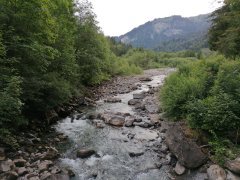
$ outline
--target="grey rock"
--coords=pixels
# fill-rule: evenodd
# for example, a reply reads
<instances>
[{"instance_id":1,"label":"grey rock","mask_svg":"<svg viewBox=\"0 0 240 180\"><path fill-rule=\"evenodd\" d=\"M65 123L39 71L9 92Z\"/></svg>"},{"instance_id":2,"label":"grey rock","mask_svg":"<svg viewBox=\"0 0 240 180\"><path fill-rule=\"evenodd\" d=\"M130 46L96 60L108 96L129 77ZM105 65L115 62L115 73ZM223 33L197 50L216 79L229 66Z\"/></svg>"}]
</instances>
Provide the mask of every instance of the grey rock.
<instances>
[{"instance_id":1,"label":"grey rock","mask_svg":"<svg viewBox=\"0 0 240 180\"><path fill-rule=\"evenodd\" d=\"M122 102L122 100L118 98L115 98L111 97L113 98L109 98L105 100L104 101L104 102L111 103L117 103Z\"/></svg>"},{"instance_id":2,"label":"grey rock","mask_svg":"<svg viewBox=\"0 0 240 180\"><path fill-rule=\"evenodd\" d=\"M207 172L209 180L226 180L226 176L227 177L225 172L223 168L222 168L218 165L211 165L207 170Z\"/></svg>"},{"instance_id":3,"label":"grey rock","mask_svg":"<svg viewBox=\"0 0 240 180\"><path fill-rule=\"evenodd\" d=\"M121 116L113 116L108 123L111 125L116 126L120 126L120 127L124 125L125 121L125 118Z\"/></svg>"},{"instance_id":4,"label":"grey rock","mask_svg":"<svg viewBox=\"0 0 240 180\"><path fill-rule=\"evenodd\" d=\"M186 168L183 166L178 162L177 163L174 169L174 170L177 175L182 175L186 172Z\"/></svg>"},{"instance_id":5,"label":"grey rock","mask_svg":"<svg viewBox=\"0 0 240 180\"><path fill-rule=\"evenodd\" d=\"M44 172L43 172L40 178L40 180L46 180L50 178L51 174L50 172L46 171Z\"/></svg>"},{"instance_id":6,"label":"grey rock","mask_svg":"<svg viewBox=\"0 0 240 180\"><path fill-rule=\"evenodd\" d=\"M198 167L205 163L207 159L207 157L201 150L196 143L185 137L183 132L182 131L182 130L178 124L174 124L176 125L172 125L168 130L166 134L166 142L171 152L178 158L179 162L179 163L188 168L193 169Z\"/></svg>"},{"instance_id":7,"label":"grey rock","mask_svg":"<svg viewBox=\"0 0 240 180\"><path fill-rule=\"evenodd\" d=\"M236 160L233 160L229 161L231 160L226 161L224 166L228 169L234 173L239 174L240 174L240 159L234 159Z\"/></svg>"},{"instance_id":8,"label":"grey rock","mask_svg":"<svg viewBox=\"0 0 240 180\"><path fill-rule=\"evenodd\" d=\"M143 93L139 93L141 94L133 94L133 99L144 99L145 98L145 94Z\"/></svg>"},{"instance_id":9,"label":"grey rock","mask_svg":"<svg viewBox=\"0 0 240 180\"><path fill-rule=\"evenodd\" d=\"M237 175L233 173L232 172L227 170L226 173L227 171L227 176L226 180L240 180L240 177Z\"/></svg>"},{"instance_id":10,"label":"grey rock","mask_svg":"<svg viewBox=\"0 0 240 180\"><path fill-rule=\"evenodd\" d=\"M53 162L49 160L46 160L44 161L39 164L38 163L38 168L40 172L44 172L44 171L48 170L49 167L53 165Z\"/></svg>"},{"instance_id":11,"label":"grey rock","mask_svg":"<svg viewBox=\"0 0 240 180\"><path fill-rule=\"evenodd\" d=\"M148 77L143 77L139 79L139 80L143 82L147 82L152 81L152 78Z\"/></svg>"},{"instance_id":12,"label":"grey rock","mask_svg":"<svg viewBox=\"0 0 240 180\"><path fill-rule=\"evenodd\" d=\"M53 174L57 174L61 172L61 169L59 167L55 166L51 168L51 173Z\"/></svg>"},{"instance_id":13,"label":"grey rock","mask_svg":"<svg viewBox=\"0 0 240 180\"><path fill-rule=\"evenodd\" d=\"M123 124L127 127L132 127L135 120L135 118L131 116L127 116L125 119L125 124Z\"/></svg>"},{"instance_id":14,"label":"grey rock","mask_svg":"<svg viewBox=\"0 0 240 180\"><path fill-rule=\"evenodd\" d=\"M128 105L132 105L133 106L137 104L140 104L142 102L138 99L132 99L128 101Z\"/></svg>"},{"instance_id":15,"label":"grey rock","mask_svg":"<svg viewBox=\"0 0 240 180\"><path fill-rule=\"evenodd\" d=\"M51 147L49 148L48 148L47 152L44 153L42 159L48 160L51 159L49 160L55 159L59 157L59 154L57 150L55 149L57 148Z\"/></svg>"},{"instance_id":16,"label":"grey rock","mask_svg":"<svg viewBox=\"0 0 240 180\"><path fill-rule=\"evenodd\" d=\"M10 160L2 161L0 161L0 173L10 171L13 167L14 169L14 164L12 160L8 159Z\"/></svg>"},{"instance_id":17,"label":"grey rock","mask_svg":"<svg viewBox=\"0 0 240 180\"><path fill-rule=\"evenodd\" d=\"M21 167L17 169L17 172L19 176L20 176L24 175L28 173L28 171L25 167Z\"/></svg>"},{"instance_id":18,"label":"grey rock","mask_svg":"<svg viewBox=\"0 0 240 180\"><path fill-rule=\"evenodd\" d=\"M93 120L93 125L97 128L104 128L105 126L102 122L101 120Z\"/></svg>"},{"instance_id":19,"label":"grey rock","mask_svg":"<svg viewBox=\"0 0 240 180\"><path fill-rule=\"evenodd\" d=\"M77 151L77 157L80 158L87 158L91 156L96 153L96 151L92 149L81 149Z\"/></svg>"},{"instance_id":20,"label":"grey rock","mask_svg":"<svg viewBox=\"0 0 240 180\"><path fill-rule=\"evenodd\" d=\"M134 122L133 124L134 126L138 126L144 128L148 128L152 126L150 124L146 122L142 122L138 123L139 122Z\"/></svg>"}]
</instances>

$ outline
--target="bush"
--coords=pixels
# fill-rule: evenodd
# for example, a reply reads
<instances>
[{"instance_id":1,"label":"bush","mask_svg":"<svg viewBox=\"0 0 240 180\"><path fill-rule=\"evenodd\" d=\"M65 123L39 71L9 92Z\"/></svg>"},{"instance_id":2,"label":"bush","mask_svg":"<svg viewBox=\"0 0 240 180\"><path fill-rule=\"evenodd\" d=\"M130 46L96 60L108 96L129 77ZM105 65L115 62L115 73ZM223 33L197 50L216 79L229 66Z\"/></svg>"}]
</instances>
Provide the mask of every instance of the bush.
<instances>
[{"instance_id":1,"label":"bush","mask_svg":"<svg viewBox=\"0 0 240 180\"><path fill-rule=\"evenodd\" d=\"M204 130L217 135L218 136L224 136L230 132L235 134L239 131L240 123L240 111L239 113L240 105L240 62L227 60L220 56L211 56L209 59L191 63L183 66L180 66L178 71L167 79L161 93L163 108L170 116L177 118L182 118L187 119L190 126L194 128Z\"/></svg>"}]
</instances>

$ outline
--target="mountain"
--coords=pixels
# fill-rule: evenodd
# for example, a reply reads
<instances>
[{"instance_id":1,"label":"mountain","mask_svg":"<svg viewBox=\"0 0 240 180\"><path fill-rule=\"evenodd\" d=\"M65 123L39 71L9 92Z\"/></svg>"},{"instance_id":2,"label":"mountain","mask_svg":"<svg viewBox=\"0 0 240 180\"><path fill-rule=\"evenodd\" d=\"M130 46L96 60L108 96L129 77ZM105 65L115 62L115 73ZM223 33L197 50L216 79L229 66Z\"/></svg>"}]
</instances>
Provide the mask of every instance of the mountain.
<instances>
[{"instance_id":1,"label":"mountain","mask_svg":"<svg viewBox=\"0 0 240 180\"><path fill-rule=\"evenodd\" d=\"M141 47L149 49L152 49L160 51L177 51L181 50L190 49L194 50L206 47L208 46L207 39L207 33L209 28L211 24L209 18L209 14L206 14L197 16L185 18L185 17L175 15L170 17L162 18L155 19L144 24L119 37L116 37L117 40L123 42L121 43L130 44L136 47Z\"/></svg>"}]
</instances>

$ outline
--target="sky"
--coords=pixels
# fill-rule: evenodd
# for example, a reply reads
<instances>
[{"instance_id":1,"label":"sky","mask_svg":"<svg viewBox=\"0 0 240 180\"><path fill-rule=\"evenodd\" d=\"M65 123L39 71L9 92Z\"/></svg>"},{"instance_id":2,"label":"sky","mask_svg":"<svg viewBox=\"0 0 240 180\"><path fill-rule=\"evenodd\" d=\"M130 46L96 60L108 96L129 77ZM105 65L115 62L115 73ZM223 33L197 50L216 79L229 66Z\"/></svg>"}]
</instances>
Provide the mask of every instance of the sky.
<instances>
[{"instance_id":1,"label":"sky","mask_svg":"<svg viewBox=\"0 0 240 180\"><path fill-rule=\"evenodd\" d=\"M195 16L201 14L209 13L213 11L222 5L216 0L88 0L92 3L94 12L97 16L97 20L101 28L105 35L112 36L117 36L122 35L128 32L134 28L140 25L152 20L156 18L161 18L170 16L175 15L180 15L186 17Z\"/></svg>"}]
</instances>

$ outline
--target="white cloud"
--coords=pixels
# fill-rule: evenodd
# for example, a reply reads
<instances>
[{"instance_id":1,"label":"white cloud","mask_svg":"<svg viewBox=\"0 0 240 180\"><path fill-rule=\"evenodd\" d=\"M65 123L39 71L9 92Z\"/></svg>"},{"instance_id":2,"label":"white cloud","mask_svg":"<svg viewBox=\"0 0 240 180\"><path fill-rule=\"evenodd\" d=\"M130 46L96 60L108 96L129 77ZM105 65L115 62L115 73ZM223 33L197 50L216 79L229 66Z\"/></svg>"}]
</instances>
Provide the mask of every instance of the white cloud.
<instances>
[{"instance_id":1,"label":"white cloud","mask_svg":"<svg viewBox=\"0 0 240 180\"><path fill-rule=\"evenodd\" d=\"M105 34L113 36L116 35L121 35L129 31L133 28L138 26L148 21L158 18L165 17L173 15L181 15L185 17L193 16L201 14L209 13L215 10L215 9L221 5L215 0L88 0L93 4L94 12L96 13L99 24Z\"/></svg>"}]
</instances>

